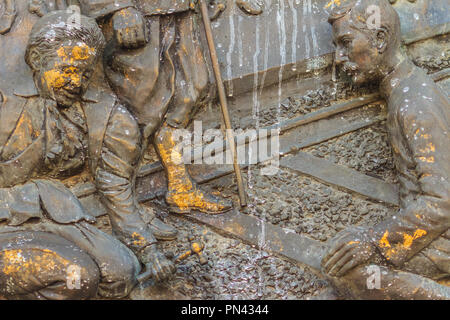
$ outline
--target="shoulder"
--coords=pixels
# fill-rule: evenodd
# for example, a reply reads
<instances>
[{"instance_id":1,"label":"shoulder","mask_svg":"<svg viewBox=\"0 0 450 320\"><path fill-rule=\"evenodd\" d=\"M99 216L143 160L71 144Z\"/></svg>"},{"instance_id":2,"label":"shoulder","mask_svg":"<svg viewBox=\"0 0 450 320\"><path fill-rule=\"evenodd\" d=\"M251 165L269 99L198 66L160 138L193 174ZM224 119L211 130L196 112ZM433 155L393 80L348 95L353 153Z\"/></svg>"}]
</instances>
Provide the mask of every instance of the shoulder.
<instances>
[{"instance_id":1,"label":"shoulder","mask_svg":"<svg viewBox=\"0 0 450 320\"><path fill-rule=\"evenodd\" d=\"M390 101L396 104L397 117L406 125L411 125L415 123L419 123L423 126L443 125L448 127L450 104L448 97L432 79L421 70L417 70L397 88L395 93L396 97Z\"/></svg>"}]
</instances>

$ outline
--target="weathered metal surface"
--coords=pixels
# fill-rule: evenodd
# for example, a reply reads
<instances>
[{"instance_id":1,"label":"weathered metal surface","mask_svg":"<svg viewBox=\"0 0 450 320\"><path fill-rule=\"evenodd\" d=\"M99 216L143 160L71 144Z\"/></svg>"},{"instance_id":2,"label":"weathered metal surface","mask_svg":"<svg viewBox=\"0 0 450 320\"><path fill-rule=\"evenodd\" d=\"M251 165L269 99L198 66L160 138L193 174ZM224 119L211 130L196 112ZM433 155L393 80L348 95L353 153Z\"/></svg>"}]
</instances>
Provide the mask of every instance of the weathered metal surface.
<instances>
[{"instance_id":1,"label":"weathered metal surface","mask_svg":"<svg viewBox=\"0 0 450 320\"><path fill-rule=\"evenodd\" d=\"M227 81L233 79L232 92L236 96L253 88L256 73L258 86L267 86L303 73L308 73L331 66L334 49L326 12L323 8L331 1L327 0L307 0L299 2L294 0L271 1L266 4L264 12L258 16L249 16L242 13L233 0L228 0L226 9L213 24L214 37L217 43L217 50L222 73L229 92L231 88ZM0 88L10 91L24 87L31 74L23 59L27 38L33 24L39 17L28 12L28 1L16 1L17 16L10 32L0 37L0 55L5 59L0 68ZM405 41L409 43L433 36L449 32L448 4L446 0L437 0L431 1L419 0L415 3L400 1L393 6L398 10L401 19Z\"/></svg>"},{"instance_id":2,"label":"weathered metal surface","mask_svg":"<svg viewBox=\"0 0 450 320\"><path fill-rule=\"evenodd\" d=\"M285 257L299 263L304 264L320 272L320 263L323 255L326 249L326 245L318 241L313 240L307 237L299 235L294 232L270 224L248 215L245 215L236 210L220 216L213 216L197 214L192 214L185 217L207 225L226 235L234 237L259 248Z\"/></svg>"},{"instance_id":3,"label":"weathered metal surface","mask_svg":"<svg viewBox=\"0 0 450 320\"><path fill-rule=\"evenodd\" d=\"M228 0L226 9L213 25L214 34L218 47L218 53L224 80L233 80L232 84L228 81L228 92L235 96L252 89L255 84L255 73L258 85L267 86L300 74L312 74L316 71L330 66L332 62L331 54L335 51L332 42L331 28L327 21L328 16L325 8L332 0L307 0L303 1L287 0L281 0L267 1L265 11L260 16L248 16L242 13L235 5L233 0ZM436 35L444 34L449 32L450 20L448 13L448 0L437 0L431 1L419 0L414 3L399 0L394 6L399 13L406 43L410 43Z\"/></svg>"},{"instance_id":4,"label":"weathered metal surface","mask_svg":"<svg viewBox=\"0 0 450 320\"><path fill-rule=\"evenodd\" d=\"M343 166L335 164L327 160L316 157L304 152L300 152L292 156L281 159L280 165L299 172L313 177L330 184L340 187L367 197L371 199L376 200L395 205L399 205L398 192L398 187L394 185L385 182L380 179L368 176Z\"/></svg>"},{"instance_id":5,"label":"weathered metal surface","mask_svg":"<svg viewBox=\"0 0 450 320\"><path fill-rule=\"evenodd\" d=\"M337 116L321 120L289 131L280 137L280 155L287 154L331 139L362 128L368 127L376 123L386 119L378 105L373 107L367 107L362 120L357 114L349 115ZM161 171L154 175L143 179L137 182L138 198L142 202L164 194L166 184L164 176ZM213 179L218 178L231 173L232 169L221 164L220 169L211 170L213 166L207 166L207 170L191 171L192 176L197 183L204 183ZM269 154L258 159L259 163L270 160L274 157ZM241 164L242 169L248 166L246 164Z\"/></svg>"}]
</instances>

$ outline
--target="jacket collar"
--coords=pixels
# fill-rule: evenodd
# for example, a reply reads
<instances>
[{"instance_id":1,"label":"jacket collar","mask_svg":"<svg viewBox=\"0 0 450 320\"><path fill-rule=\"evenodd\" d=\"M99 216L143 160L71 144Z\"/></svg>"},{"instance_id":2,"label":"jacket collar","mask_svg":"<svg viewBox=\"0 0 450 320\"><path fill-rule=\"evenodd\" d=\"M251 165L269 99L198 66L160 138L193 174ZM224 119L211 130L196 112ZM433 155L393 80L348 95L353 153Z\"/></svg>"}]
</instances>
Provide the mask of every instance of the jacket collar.
<instances>
[{"instance_id":1,"label":"jacket collar","mask_svg":"<svg viewBox=\"0 0 450 320\"><path fill-rule=\"evenodd\" d=\"M392 95L393 91L397 89L405 79L407 79L414 71L414 66L408 59L404 59L399 65L397 65L395 69L382 80L380 84L380 92L387 101L391 95Z\"/></svg>"}]
</instances>

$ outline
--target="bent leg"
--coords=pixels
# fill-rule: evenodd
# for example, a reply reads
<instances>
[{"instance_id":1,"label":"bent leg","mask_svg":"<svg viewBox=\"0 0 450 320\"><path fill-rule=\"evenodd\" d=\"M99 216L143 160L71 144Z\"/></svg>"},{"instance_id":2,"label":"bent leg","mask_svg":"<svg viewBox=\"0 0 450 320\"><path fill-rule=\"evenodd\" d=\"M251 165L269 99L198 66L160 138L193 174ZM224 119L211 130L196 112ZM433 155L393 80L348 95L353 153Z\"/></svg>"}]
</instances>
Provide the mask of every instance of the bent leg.
<instances>
[{"instance_id":1,"label":"bent leg","mask_svg":"<svg viewBox=\"0 0 450 320\"><path fill-rule=\"evenodd\" d=\"M428 278L413 273L393 270L383 266L372 265L370 266L361 266L349 271L344 277L328 277L329 280L341 295L353 299L367 299L371 300L392 299L415 299L424 300L422 299L445 300L450 299L450 288L442 285ZM376 281L379 275L379 286L370 286L371 281Z\"/></svg>"},{"instance_id":2,"label":"bent leg","mask_svg":"<svg viewBox=\"0 0 450 320\"><path fill-rule=\"evenodd\" d=\"M100 271L100 280L98 292L100 296L111 298L120 298L125 297L129 294L136 284L136 277L139 273L141 269L140 263L132 251L115 238L105 233L93 226L85 222L82 222L71 225L61 225L55 224L47 225L46 229L69 240L89 254L99 267Z\"/></svg>"},{"instance_id":3,"label":"bent leg","mask_svg":"<svg viewBox=\"0 0 450 320\"><path fill-rule=\"evenodd\" d=\"M99 269L90 256L73 243L59 236L43 232L19 231L0 234L0 294L8 299L48 299L52 300L77 299L86 299L95 297L97 291L99 279Z\"/></svg>"},{"instance_id":4,"label":"bent leg","mask_svg":"<svg viewBox=\"0 0 450 320\"><path fill-rule=\"evenodd\" d=\"M186 166L183 162L183 156L176 140L176 129L165 122L155 137L155 146L166 172L168 183L168 191L166 195L166 201L169 206L171 211L177 213L188 213L192 210L198 210L202 212L213 214L222 213L227 211L232 208L232 203L229 201L204 192L194 181L191 177Z\"/></svg>"},{"instance_id":5,"label":"bent leg","mask_svg":"<svg viewBox=\"0 0 450 320\"><path fill-rule=\"evenodd\" d=\"M102 201L107 207L113 229L115 233L123 242L127 243L127 238L131 238L131 234L147 234L151 231L157 239L168 240L172 240L176 238L177 233L176 229L163 223L152 212L145 212L145 208L138 204L135 188L136 169L141 156L141 139L140 130L136 121L126 108L118 105L113 112L109 121L104 140L100 164L96 172L96 181L99 192L102 194ZM140 213L147 213L151 218L148 226L143 222ZM142 243L142 247L149 244Z\"/></svg>"}]
</instances>

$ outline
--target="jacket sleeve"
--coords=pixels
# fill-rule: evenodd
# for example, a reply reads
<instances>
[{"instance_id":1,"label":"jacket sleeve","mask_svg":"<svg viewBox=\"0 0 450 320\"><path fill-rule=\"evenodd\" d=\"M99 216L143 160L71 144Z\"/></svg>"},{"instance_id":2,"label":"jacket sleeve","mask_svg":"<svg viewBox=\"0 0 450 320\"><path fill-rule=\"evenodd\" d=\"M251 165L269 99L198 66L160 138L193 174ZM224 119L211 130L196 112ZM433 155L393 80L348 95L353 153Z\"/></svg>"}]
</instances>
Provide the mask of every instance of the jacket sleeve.
<instances>
[{"instance_id":1,"label":"jacket sleeve","mask_svg":"<svg viewBox=\"0 0 450 320\"><path fill-rule=\"evenodd\" d=\"M438 96L433 97L434 101L430 103L429 97L426 101L426 96L417 97L416 103L417 107L397 116L399 124L414 161L420 192L402 208L397 215L384 221L375 227L375 238L376 244L384 256L395 265L400 266L409 259L431 243L449 228L450 224L450 155L448 147L450 145L448 120L445 110L449 107L447 98Z\"/></svg>"},{"instance_id":2,"label":"jacket sleeve","mask_svg":"<svg viewBox=\"0 0 450 320\"><path fill-rule=\"evenodd\" d=\"M84 15L97 19L99 19L125 8L134 6L134 2L131 0L80 0L81 10Z\"/></svg>"}]
</instances>

